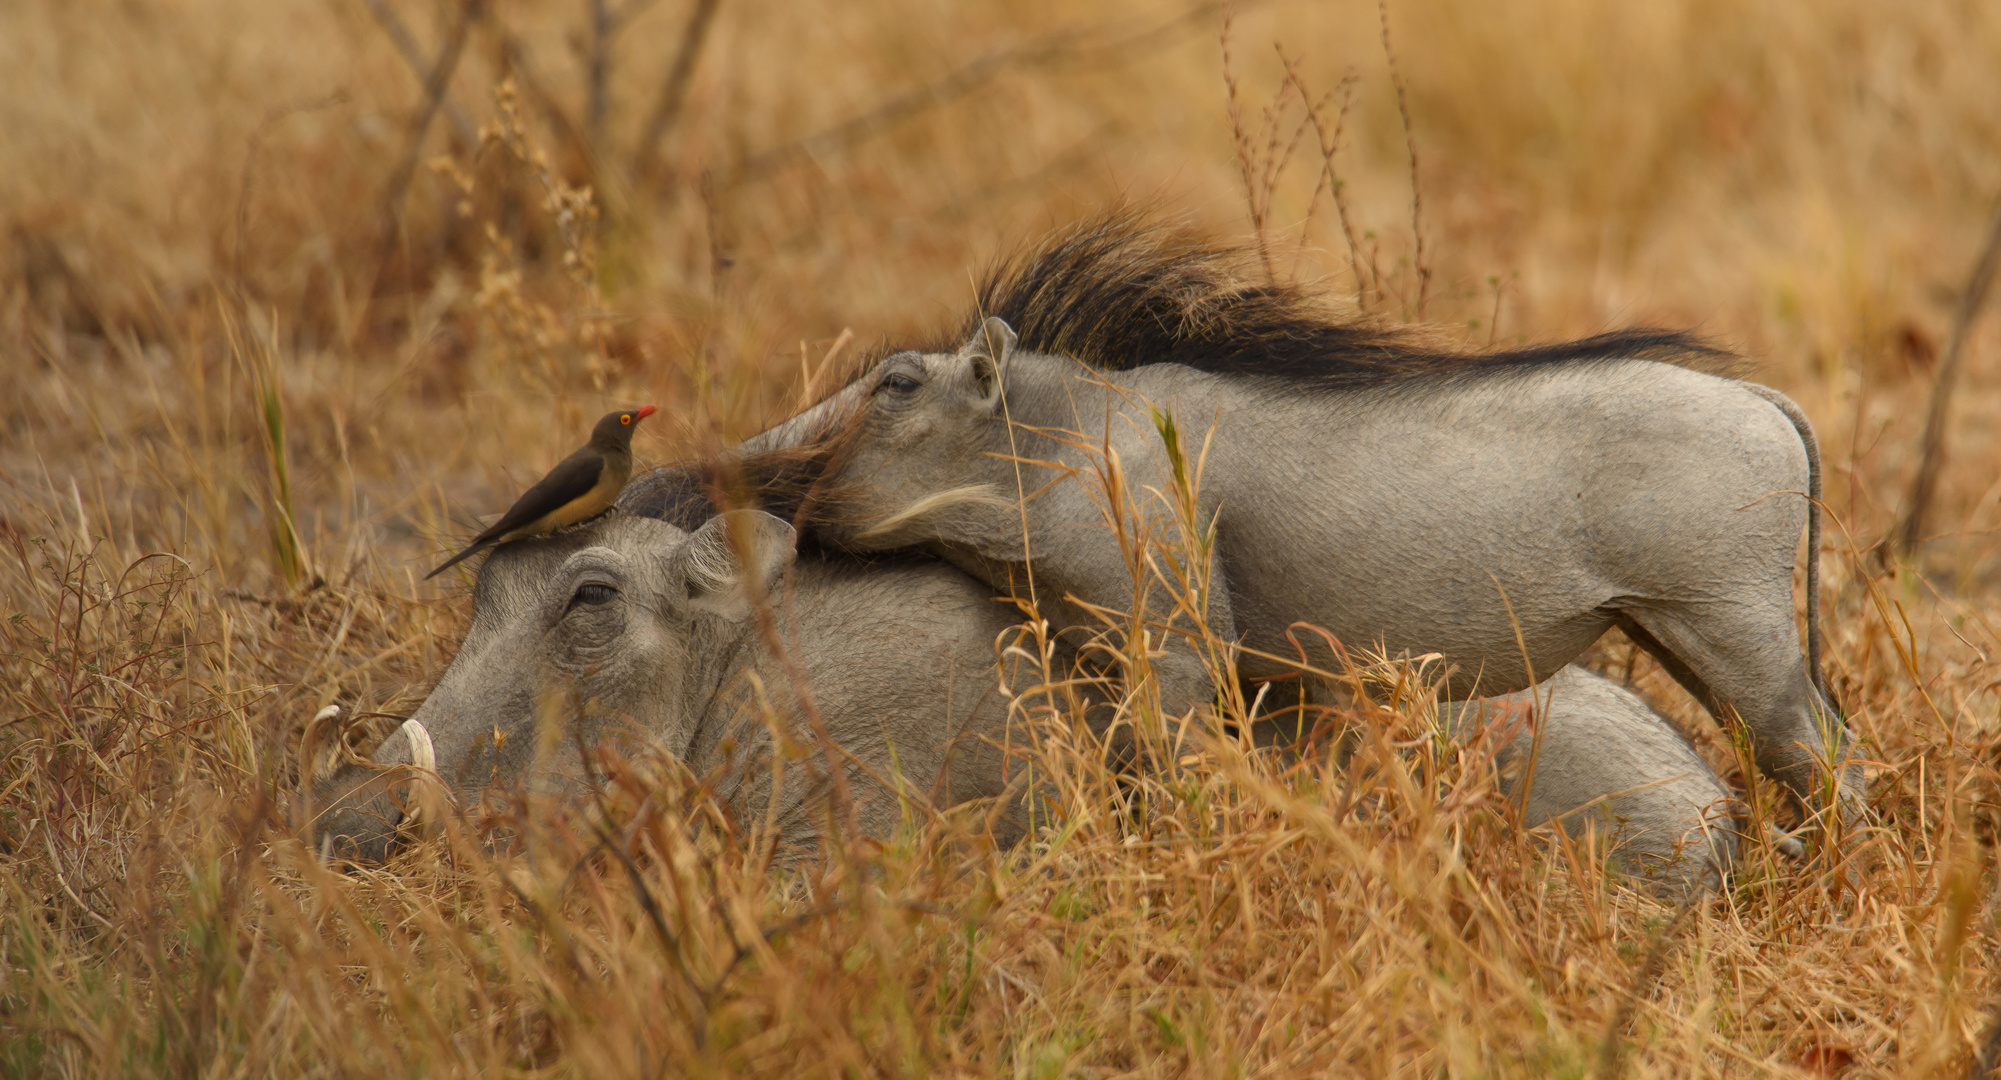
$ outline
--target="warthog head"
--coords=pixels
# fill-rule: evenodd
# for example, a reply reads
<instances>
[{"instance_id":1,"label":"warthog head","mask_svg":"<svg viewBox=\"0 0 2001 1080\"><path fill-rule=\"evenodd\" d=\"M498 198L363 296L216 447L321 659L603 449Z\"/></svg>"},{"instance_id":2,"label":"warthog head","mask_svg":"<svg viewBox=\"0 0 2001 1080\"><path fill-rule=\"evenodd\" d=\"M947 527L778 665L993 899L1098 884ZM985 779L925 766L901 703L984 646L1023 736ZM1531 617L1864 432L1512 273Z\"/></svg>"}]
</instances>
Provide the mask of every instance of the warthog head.
<instances>
[{"instance_id":1,"label":"warthog head","mask_svg":"<svg viewBox=\"0 0 2001 1080\"><path fill-rule=\"evenodd\" d=\"M815 522L821 533L867 550L904 546L894 535L909 522L975 504L1009 512L1015 508L1013 493L996 483L997 467L989 453L995 425L1005 423L1002 405L1003 381L1018 338L1003 320L989 317L956 352L925 353L905 351L892 354L818 405L743 444L747 455L809 445L830 447L831 478L853 486L846 495L864 499L873 521L838 516Z\"/></svg>"},{"instance_id":2,"label":"warthog head","mask_svg":"<svg viewBox=\"0 0 2001 1080\"><path fill-rule=\"evenodd\" d=\"M729 645L746 634L752 596L775 588L793 554L793 529L767 513L740 511L715 518L691 534L654 519L620 514L583 529L498 547L477 575L472 625L453 662L409 723L382 743L372 758L385 772L352 765L315 788L314 844L344 856L376 860L386 855L414 797L411 766L429 765L461 801L491 784L559 785L582 771L582 752L607 736L631 732L684 759L733 649ZM422 759L427 734L432 762Z\"/></svg>"}]
</instances>

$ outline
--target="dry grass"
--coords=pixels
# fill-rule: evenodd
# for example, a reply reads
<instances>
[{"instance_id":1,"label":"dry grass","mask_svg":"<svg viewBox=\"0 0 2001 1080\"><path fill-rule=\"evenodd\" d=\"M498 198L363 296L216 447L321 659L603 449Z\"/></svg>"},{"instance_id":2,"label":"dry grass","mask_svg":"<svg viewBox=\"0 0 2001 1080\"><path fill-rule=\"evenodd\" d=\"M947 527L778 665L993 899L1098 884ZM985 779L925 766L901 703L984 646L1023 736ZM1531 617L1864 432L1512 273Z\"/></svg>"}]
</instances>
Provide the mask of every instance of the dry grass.
<instances>
[{"instance_id":1,"label":"dry grass","mask_svg":"<svg viewBox=\"0 0 2001 1080\"><path fill-rule=\"evenodd\" d=\"M83 2L0 12L0 372L0 666L0 1065L9 1075L809 1075L1963 1074L2000 990L1994 860L1997 770L1999 318L1972 338L1923 570L1882 571L1868 549L1891 529L1914 456L1928 369L2001 180L2001 11L1986 5L1396 2L1386 8L1420 164L1428 289L1413 265L1411 167L1375 4L1254 6L1234 14L1227 91L1213 12L1130 4L722 4L655 165L635 177L636 140L677 54L693 3L645 4L600 51L582 5L506 0L474 19L402 205L383 204L424 90L363 2ZM505 825L536 838L533 859L491 853L470 821L383 870L337 876L310 859L286 826L303 721L333 700L360 714L407 713L448 659L467 612L461 591L416 582L476 514L497 510L612 400L663 406L639 452L663 461L747 432L792 408L861 344L936 325L969 301L971 271L1008 245L1123 196L1151 200L1221 236L1263 225L1276 273L1318 278L1386 320L1418 316L1470 345L1568 336L1636 322L1691 324L1744 351L1817 419L1829 463L1829 675L1861 731L1883 820L1858 901L1758 852L1730 895L1687 916L1606 884L1592 848L1516 838L1475 756L1444 753L1425 735L1420 696L1378 687L1380 734L1353 777L1274 771L1225 745L1140 788L1134 817L1052 722L1039 766L1063 781L1065 817L1026 850L995 853L959 818L774 876L666 761L616 763L600 807L531 806ZM1730 745L1654 665L1612 642L1594 656L1672 712L1740 784ZM460 6L398 7L427 56L452 32ZM590 57L602 54L603 121L592 122ZM361 745L395 722L377 714L349 733ZM1321 154L1340 124L1333 192Z\"/></svg>"}]
</instances>

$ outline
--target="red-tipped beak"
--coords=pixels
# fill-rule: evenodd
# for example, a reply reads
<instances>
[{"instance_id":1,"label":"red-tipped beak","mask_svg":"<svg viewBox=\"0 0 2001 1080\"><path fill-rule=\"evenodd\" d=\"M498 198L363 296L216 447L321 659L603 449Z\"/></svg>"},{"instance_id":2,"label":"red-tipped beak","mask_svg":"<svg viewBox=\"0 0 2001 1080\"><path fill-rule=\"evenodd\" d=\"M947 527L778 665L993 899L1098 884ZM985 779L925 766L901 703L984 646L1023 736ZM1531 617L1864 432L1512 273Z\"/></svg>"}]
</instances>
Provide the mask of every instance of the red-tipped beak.
<instances>
[{"instance_id":1,"label":"red-tipped beak","mask_svg":"<svg viewBox=\"0 0 2001 1080\"><path fill-rule=\"evenodd\" d=\"M658 411L655 405L650 404L640 406L636 411L635 422L642 420Z\"/></svg>"}]
</instances>

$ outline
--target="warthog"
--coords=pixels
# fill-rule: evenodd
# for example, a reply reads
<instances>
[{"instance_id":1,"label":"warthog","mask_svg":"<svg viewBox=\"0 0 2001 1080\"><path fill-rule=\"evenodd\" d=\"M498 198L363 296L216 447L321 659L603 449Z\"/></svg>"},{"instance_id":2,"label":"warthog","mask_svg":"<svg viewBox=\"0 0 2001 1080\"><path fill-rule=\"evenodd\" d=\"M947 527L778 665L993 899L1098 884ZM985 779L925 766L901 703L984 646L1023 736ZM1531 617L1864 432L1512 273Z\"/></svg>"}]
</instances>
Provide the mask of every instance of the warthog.
<instances>
[{"instance_id":1,"label":"warthog","mask_svg":"<svg viewBox=\"0 0 2001 1080\"><path fill-rule=\"evenodd\" d=\"M1825 808L1832 765L1845 818L1860 814L1859 766L1845 765L1847 733L1821 685L1817 601L1819 452L1806 417L1777 391L1681 366L1721 355L1684 334L1638 330L1511 352L1469 356L1427 349L1406 336L1338 323L1288 285L1241 285L1239 252L1175 243L1117 217L1060 239L991 277L957 351L894 352L812 409L745 443L746 450L817 447L827 483L866 492L870 513L819 527L824 539L859 551L920 547L1004 589L1032 580L1054 619L1086 621L1053 597L1120 612L1134 605L1133 571L1108 519L1105 489L1073 479L1115 469L1155 535L1174 536L1176 523L1160 493L1200 480L1195 531L1215 530L1204 617L1220 639L1238 642L1241 673L1269 678L1294 670L1288 630L1311 623L1347 643L1448 659L1456 697L1512 692L1565 665L1615 625L1652 654L1715 715L1732 708L1747 723L1758 766L1814 811ZM1155 664L1164 707L1180 714L1214 692L1193 650L1177 649ZM1806 657L1794 621L1792 577L1802 526L1808 531ZM1174 624L1157 586L1145 614L1157 628ZM1166 452L1170 416L1190 437ZM1316 644L1307 661L1332 667L1334 656Z\"/></svg>"},{"instance_id":2,"label":"warthog","mask_svg":"<svg viewBox=\"0 0 2001 1080\"><path fill-rule=\"evenodd\" d=\"M987 588L948 566L928 560L890 560L868 567L850 560L806 558L795 563L788 595L780 596L793 555L793 529L770 515L741 510L688 533L661 520L623 513L555 536L500 546L479 571L470 631L441 680L408 723L373 752L380 764L411 763L413 733L429 745L434 767L463 803L489 785L582 775L581 749L618 734L664 749L699 774L721 770L723 795L741 814L774 815L783 844L811 845L825 822L831 780L799 690L804 690L844 759L858 825L872 835L885 835L902 817L897 791L939 807L989 797L1011 800L996 824L997 839L1010 843L1019 833L1021 766L1003 768L1008 709L997 680L996 643L1020 618ZM404 777L351 767L319 787L315 842L353 857L380 859L387 851L402 813L386 788ZM761 699L775 708L803 756L788 761L773 810L770 727L762 721ZM768 648L748 594L768 594L785 657ZM753 556L750 572L741 570L729 534L734 521ZM538 763L538 716L560 720Z\"/></svg>"}]
</instances>

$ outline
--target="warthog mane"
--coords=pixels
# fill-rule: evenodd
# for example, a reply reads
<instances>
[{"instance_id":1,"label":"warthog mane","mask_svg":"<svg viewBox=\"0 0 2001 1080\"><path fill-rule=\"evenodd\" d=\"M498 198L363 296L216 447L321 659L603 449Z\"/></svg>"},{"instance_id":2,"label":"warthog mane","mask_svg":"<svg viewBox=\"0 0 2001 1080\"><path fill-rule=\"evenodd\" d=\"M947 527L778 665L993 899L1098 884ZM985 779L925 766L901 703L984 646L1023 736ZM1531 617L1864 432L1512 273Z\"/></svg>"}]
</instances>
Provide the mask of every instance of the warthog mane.
<instances>
[{"instance_id":1,"label":"warthog mane","mask_svg":"<svg viewBox=\"0 0 2001 1080\"><path fill-rule=\"evenodd\" d=\"M1654 359L1726 375L1736 366L1733 355L1686 331L1651 328L1617 330L1572 341L1481 353L1438 347L1411 330L1341 315L1319 290L1268 279L1253 246L1202 241L1122 206L997 262L983 278L975 308L947 336L916 351L953 352L991 315L1007 321L1026 351L1065 356L1109 372L1157 364L1177 364L1216 374L1265 378L1329 390L1465 375L1510 372L1603 359Z\"/></svg>"}]
</instances>

